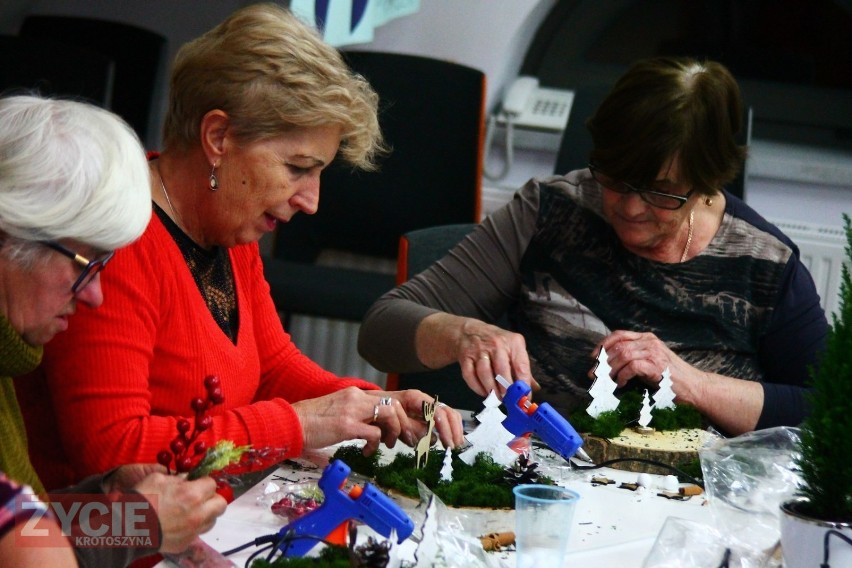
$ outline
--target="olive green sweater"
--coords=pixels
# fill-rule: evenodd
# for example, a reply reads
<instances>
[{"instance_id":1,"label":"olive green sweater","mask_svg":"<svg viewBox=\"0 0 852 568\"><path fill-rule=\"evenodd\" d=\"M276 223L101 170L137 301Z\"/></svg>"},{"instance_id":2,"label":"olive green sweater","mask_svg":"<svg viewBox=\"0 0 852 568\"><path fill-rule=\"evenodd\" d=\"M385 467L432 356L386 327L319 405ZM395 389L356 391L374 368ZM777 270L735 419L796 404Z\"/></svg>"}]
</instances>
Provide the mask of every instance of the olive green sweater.
<instances>
[{"instance_id":1,"label":"olive green sweater","mask_svg":"<svg viewBox=\"0 0 852 568\"><path fill-rule=\"evenodd\" d=\"M38 366L42 357L43 348L30 346L12 327L6 318L0 315L0 468L9 478L32 487L35 492L45 498L46 493L29 459L25 427L15 393L12 377L30 373ZM125 567L137 559L157 553L155 548L112 547L108 548L74 548L78 563L83 568ZM78 485L61 491L63 493L101 493L102 476L90 476ZM157 543L163 539L161 531Z\"/></svg>"},{"instance_id":2,"label":"olive green sweater","mask_svg":"<svg viewBox=\"0 0 852 568\"><path fill-rule=\"evenodd\" d=\"M0 315L0 469L10 478L20 483L30 485L36 493L45 496L45 491L29 459L25 427L16 397L12 378L33 371L41 361L43 348L30 346L12 327L6 318Z\"/></svg>"}]
</instances>

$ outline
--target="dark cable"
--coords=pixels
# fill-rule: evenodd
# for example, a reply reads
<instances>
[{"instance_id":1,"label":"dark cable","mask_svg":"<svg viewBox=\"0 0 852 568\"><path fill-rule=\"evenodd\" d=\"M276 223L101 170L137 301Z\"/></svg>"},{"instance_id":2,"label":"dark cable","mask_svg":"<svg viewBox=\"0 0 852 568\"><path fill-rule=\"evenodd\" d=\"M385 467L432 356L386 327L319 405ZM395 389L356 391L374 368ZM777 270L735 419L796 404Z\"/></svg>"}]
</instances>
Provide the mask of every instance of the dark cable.
<instances>
[{"instance_id":1,"label":"dark cable","mask_svg":"<svg viewBox=\"0 0 852 568\"><path fill-rule=\"evenodd\" d=\"M258 546L269 543L273 542L277 539L277 534L272 535L267 535L259 537L255 539L244 544L227 551L220 553L224 556L228 556L234 554L252 546Z\"/></svg>"},{"instance_id":2,"label":"dark cable","mask_svg":"<svg viewBox=\"0 0 852 568\"><path fill-rule=\"evenodd\" d=\"M263 553L267 550L272 549L274 550L274 545L270 545L265 547L264 547L257 550L250 555L246 561L245 568L249 568L252 562Z\"/></svg>"},{"instance_id":3,"label":"dark cable","mask_svg":"<svg viewBox=\"0 0 852 568\"><path fill-rule=\"evenodd\" d=\"M721 562L718 568L729 568L730 564L731 550L730 548L726 548L723 555Z\"/></svg>"},{"instance_id":4,"label":"dark cable","mask_svg":"<svg viewBox=\"0 0 852 568\"><path fill-rule=\"evenodd\" d=\"M657 466L673 472L687 480L689 482L704 488L704 483L679 469L673 466L653 460L641 458L618 458L607 460L598 464L590 465L581 465L571 461L573 467L582 470L593 470L609 466L613 464L627 462L637 462Z\"/></svg>"},{"instance_id":5,"label":"dark cable","mask_svg":"<svg viewBox=\"0 0 852 568\"><path fill-rule=\"evenodd\" d=\"M279 550L282 556L285 556L291 542L300 539L310 539L322 544L331 545L335 545L321 537L310 535L299 535L287 530L282 534L276 533L259 537L244 544L222 553L223 556L228 556L234 554L252 546L268 545L258 549L251 554L246 561L245 567L248 568L253 561L267 551L270 551L265 560L271 561Z\"/></svg>"},{"instance_id":6,"label":"dark cable","mask_svg":"<svg viewBox=\"0 0 852 568\"><path fill-rule=\"evenodd\" d=\"M835 536L845 541L848 545L852 546L852 539L851 539L835 529L830 529L826 531L824 538L824 555L823 562L820 566L820 568L830 568L829 559L830 550L829 541L831 536Z\"/></svg>"}]
</instances>

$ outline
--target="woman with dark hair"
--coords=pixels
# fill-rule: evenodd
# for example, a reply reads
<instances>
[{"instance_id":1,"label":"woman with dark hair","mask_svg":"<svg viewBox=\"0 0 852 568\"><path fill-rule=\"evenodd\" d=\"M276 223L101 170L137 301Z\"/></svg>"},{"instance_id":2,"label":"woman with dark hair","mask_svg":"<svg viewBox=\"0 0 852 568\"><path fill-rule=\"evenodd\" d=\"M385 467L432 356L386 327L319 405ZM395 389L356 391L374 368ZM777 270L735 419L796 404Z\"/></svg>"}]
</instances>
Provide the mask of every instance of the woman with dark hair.
<instances>
[{"instance_id":1,"label":"woman with dark hair","mask_svg":"<svg viewBox=\"0 0 852 568\"><path fill-rule=\"evenodd\" d=\"M724 189L740 171L746 151L734 138L743 125L740 91L730 72L721 64L684 58L655 58L634 63L587 122L594 144L588 167L559 176L530 181L508 205L494 213L443 259L413 279L379 299L366 316L359 335L359 351L371 364L384 371L408 372L439 368L459 361L466 384L481 395L496 388L495 375L541 383L540 398L567 412L588 404L592 357L604 347L619 387L636 380L654 388L666 367L670 370L677 402L693 405L718 429L733 434L781 424L797 425L807 413L803 396L809 369L823 346L827 325L812 278L798 258L798 249L782 232ZM507 313L511 332L493 325Z\"/></svg>"}]
</instances>

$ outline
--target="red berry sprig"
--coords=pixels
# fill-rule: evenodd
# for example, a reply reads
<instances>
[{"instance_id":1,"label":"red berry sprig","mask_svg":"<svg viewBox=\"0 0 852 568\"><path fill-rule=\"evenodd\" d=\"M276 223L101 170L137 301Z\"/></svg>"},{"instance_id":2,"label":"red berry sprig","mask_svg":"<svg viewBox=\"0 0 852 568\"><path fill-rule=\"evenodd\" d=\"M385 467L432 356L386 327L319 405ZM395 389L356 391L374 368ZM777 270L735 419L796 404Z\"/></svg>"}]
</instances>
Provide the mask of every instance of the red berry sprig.
<instances>
[{"instance_id":1,"label":"red berry sprig","mask_svg":"<svg viewBox=\"0 0 852 568\"><path fill-rule=\"evenodd\" d=\"M172 440L168 449L160 451L157 456L157 461L168 469L168 473L185 473L190 471L204 456L208 448L205 442L197 439L201 433L211 428L213 420L208 413L211 407L222 403L224 398L218 376L210 375L203 380L207 395L206 400L199 397L194 398L190 405L195 414L194 426L187 418L180 418L177 422L177 436Z\"/></svg>"}]
</instances>

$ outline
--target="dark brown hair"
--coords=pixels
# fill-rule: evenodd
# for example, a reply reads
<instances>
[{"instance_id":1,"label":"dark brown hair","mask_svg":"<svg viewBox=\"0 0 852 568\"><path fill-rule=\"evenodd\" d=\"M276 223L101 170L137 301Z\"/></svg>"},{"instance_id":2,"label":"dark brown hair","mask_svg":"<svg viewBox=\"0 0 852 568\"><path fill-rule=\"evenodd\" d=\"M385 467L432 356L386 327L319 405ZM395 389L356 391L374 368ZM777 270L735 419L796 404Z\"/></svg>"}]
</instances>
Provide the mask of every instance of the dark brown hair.
<instances>
[{"instance_id":1,"label":"dark brown hair","mask_svg":"<svg viewBox=\"0 0 852 568\"><path fill-rule=\"evenodd\" d=\"M743 108L738 85L728 69L719 63L711 61L700 62L694 59L661 57L638 61L621 77L586 125L592 136L594 147L590 156L592 162L612 177L642 187L652 183L667 160L678 154L682 182L693 185L698 193L713 194L737 176L745 159L746 148L737 144L736 135L743 126Z\"/></svg>"}]
</instances>

